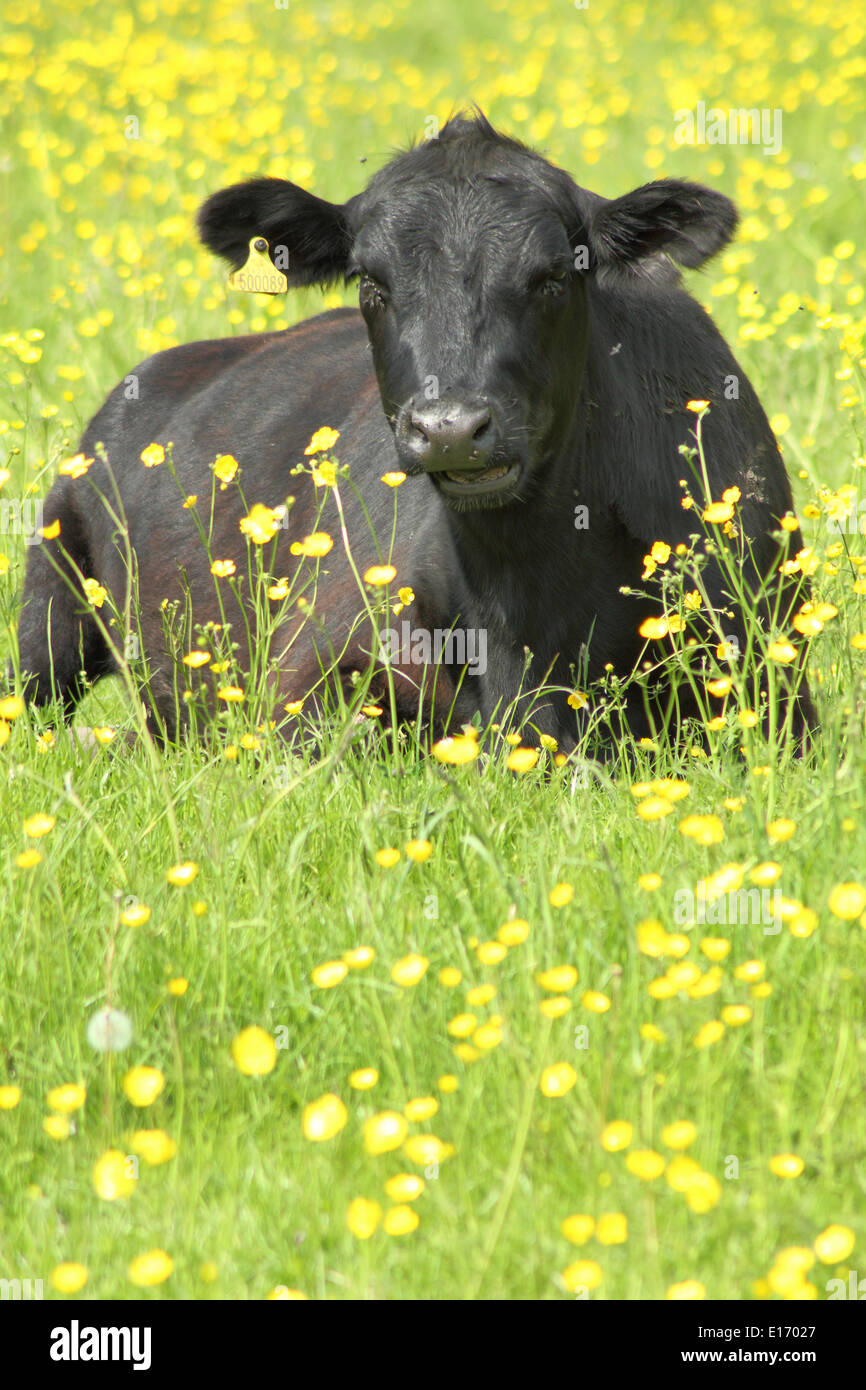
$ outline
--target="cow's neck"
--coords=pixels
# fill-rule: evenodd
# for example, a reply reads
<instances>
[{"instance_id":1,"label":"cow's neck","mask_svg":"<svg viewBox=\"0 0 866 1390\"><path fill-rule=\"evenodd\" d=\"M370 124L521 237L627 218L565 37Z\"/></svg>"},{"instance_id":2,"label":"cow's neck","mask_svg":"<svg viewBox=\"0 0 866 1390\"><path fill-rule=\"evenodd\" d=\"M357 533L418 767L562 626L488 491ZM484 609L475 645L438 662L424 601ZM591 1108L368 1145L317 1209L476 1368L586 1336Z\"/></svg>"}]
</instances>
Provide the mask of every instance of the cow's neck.
<instances>
[{"instance_id":1,"label":"cow's neck","mask_svg":"<svg viewBox=\"0 0 866 1390\"><path fill-rule=\"evenodd\" d=\"M553 634L550 609L556 595L579 581L581 568L585 562L580 544L575 545L575 496L561 465L545 471L552 485L529 502L496 509L452 513L449 520L465 576L476 600L479 621L505 627L517 643L527 643L542 630Z\"/></svg>"}]
</instances>

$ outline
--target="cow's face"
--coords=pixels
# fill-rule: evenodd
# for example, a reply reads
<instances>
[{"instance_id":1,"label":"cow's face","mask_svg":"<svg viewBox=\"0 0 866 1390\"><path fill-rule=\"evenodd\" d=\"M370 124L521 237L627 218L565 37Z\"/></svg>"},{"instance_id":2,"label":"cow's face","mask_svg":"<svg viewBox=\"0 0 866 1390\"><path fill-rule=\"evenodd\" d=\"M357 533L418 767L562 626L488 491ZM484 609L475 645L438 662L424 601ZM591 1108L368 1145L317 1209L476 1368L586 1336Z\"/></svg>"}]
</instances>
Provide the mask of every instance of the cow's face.
<instances>
[{"instance_id":1,"label":"cow's face","mask_svg":"<svg viewBox=\"0 0 866 1390\"><path fill-rule=\"evenodd\" d=\"M405 471L428 473L447 503L458 510L505 505L528 497L544 474L545 464L566 446L577 406L588 344L588 297L594 277L674 273L666 257L697 266L729 239L737 218L727 198L697 186L664 179L610 202L580 188L563 172L521 145L497 134L482 118L450 121L436 138L399 156L374 177L365 191L342 206L332 205L280 180L264 179L224 190L205 203L199 221L204 242L239 266L255 234L287 249L290 285L356 277L385 412Z\"/></svg>"},{"instance_id":2,"label":"cow's face","mask_svg":"<svg viewBox=\"0 0 866 1390\"><path fill-rule=\"evenodd\" d=\"M394 430L398 455L407 472L427 471L447 502L457 507L492 506L521 497L535 468L558 450L567 434L577 401L587 338L587 300L581 273L575 268L574 230L565 220L566 213L520 167L539 162L521 151L488 167L455 177L453 151L446 145L416 152L427 168L424 175L393 178L391 166L358 201L350 219L356 228L348 271L359 278L359 305L366 321L384 408Z\"/></svg>"}]
</instances>

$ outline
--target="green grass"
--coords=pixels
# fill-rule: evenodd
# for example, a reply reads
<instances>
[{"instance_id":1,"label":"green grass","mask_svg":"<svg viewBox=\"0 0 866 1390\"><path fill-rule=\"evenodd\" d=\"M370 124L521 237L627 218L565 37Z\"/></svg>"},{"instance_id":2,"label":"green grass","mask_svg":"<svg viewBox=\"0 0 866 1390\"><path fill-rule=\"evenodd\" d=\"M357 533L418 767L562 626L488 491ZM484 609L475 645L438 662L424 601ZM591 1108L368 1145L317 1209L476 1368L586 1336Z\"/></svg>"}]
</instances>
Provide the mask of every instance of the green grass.
<instances>
[{"instance_id":1,"label":"green grass","mask_svg":"<svg viewBox=\"0 0 866 1390\"><path fill-rule=\"evenodd\" d=\"M243 717L208 741L157 754L145 743L81 749L57 731L52 748L38 743L52 719L20 716L0 752L0 1084L20 1087L20 1104L0 1114L0 1278L44 1278L63 1260L87 1265L85 1297L260 1298L281 1286L328 1298L568 1298L560 1273L576 1259L597 1260L604 1277L591 1298L661 1298L672 1284L698 1279L710 1298L749 1299L783 1247L808 1246L831 1223L852 1229L855 1251L807 1273L817 1292L864 1261L864 923L829 910L834 886L866 880L866 657L849 640L866 629L858 563L835 553L818 487L862 486L863 226L862 77L857 72L854 6L696 19L684 4L664 29L651 7L466 6L341 8L146 5L120 16L100 0L75 14L46 6L9 7L2 208L13 232L0 262L5 368L0 407L6 497L40 496L108 389L147 352L175 342L285 324L322 307L313 290L269 306L222 296L222 271L194 246L190 216L206 192L246 174L278 172L341 200L397 145L470 96L501 126L545 148L586 185L612 196L662 173L701 179L732 194L755 225L692 286L712 310L778 427L809 544L817 548L816 597L840 610L813 643L809 664L823 724L814 758L802 760L731 728L699 759L687 747L639 750L573 789L571 767L513 775L499 759L448 769L410 743L375 745L321 758L289 757L272 735L230 760L222 749L246 727ZM780 890L818 915L810 936L743 925L694 927L685 959L707 971L703 935L731 941L717 993L654 999L647 987L673 963L638 951L636 924L655 916L676 933L675 895L730 862L749 870L769 860L781 864ZM364 1119L436 1095L440 1111L409 1131L435 1134L455 1151L426 1176L414 1233L359 1241L344 1224L349 1202L361 1195L387 1206L385 1179L421 1168L400 1151L374 1157L362 1145ZM644 1182L599 1143L605 1123L629 1120L635 1149L663 1149L661 1128L684 1118L699 1132L690 1153L721 1185L712 1209L697 1213L664 1177ZM744 147L673 147L672 110L695 101L785 108L785 145L779 161ZM178 1144L174 1159L140 1172L130 1197L109 1203L94 1192L93 1163L142 1128L163 1128ZM456 1058L447 1022L466 1009L466 989L490 980L499 992L476 1016L502 1015L502 1042L470 1063ZM284 1042L268 1075L242 1076L229 1054L234 1037L254 1023ZM127 1052L98 1055L85 1040L86 1021L107 1002L129 1014L136 1034ZM88 695L77 723L133 730L136 714L118 678ZM11 564L0 580L3 660L11 651L26 547L15 533L0 537ZM570 1246L559 1224L574 1213L626 1215L625 1244ZM691 792L664 820L642 821L631 783L686 778ZM49 1089L81 1080L88 1096L63 1142L43 1131ZM543 1018L537 973L567 961L579 970L571 1011ZM346 1127L326 1143L303 1138L303 1108L330 1091L348 1106ZM362 943L375 949L375 961L329 990L314 986L311 971ZM156 1247L171 1254L173 1275L150 1292L128 1281L129 1260ZM149 1109L134 1109L120 1082L138 1064L160 1068L166 1088ZM493 966L476 952L513 915L529 922L529 937ZM430 860L381 868L375 852L418 837L433 842ZM741 1002L753 1015L706 1048L693 1046L700 1027ZM719 815L725 840L705 848L678 831L687 814ZM541 1093L543 1069L568 1061L576 1082L559 1100ZM416 986L395 984L391 967L411 952L430 961ZM757 998L735 968L758 959L773 992ZM769 1171L771 1156L798 1153L804 1173L787 1181ZM188 887L168 885L165 871L188 859L199 868ZM352 1091L349 1073L370 1065L381 1073L373 1091ZM45 837L26 837L22 822L39 811L57 822ZM130 898L152 909L146 925L121 924ZM122 119L139 112L147 140L124 141ZM796 824L789 840L774 842L765 827L783 816ZM547 895L559 881L574 886L570 903L554 909ZM604 1014L585 1007L584 990L608 996ZM438 982L446 965L464 972L456 989ZM28 844L43 856L31 869L16 863ZM654 893L637 884L651 870L664 880ZM453 1094L436 1089L445 1073L460 1081Z\"/></svg>"}]
</instances>

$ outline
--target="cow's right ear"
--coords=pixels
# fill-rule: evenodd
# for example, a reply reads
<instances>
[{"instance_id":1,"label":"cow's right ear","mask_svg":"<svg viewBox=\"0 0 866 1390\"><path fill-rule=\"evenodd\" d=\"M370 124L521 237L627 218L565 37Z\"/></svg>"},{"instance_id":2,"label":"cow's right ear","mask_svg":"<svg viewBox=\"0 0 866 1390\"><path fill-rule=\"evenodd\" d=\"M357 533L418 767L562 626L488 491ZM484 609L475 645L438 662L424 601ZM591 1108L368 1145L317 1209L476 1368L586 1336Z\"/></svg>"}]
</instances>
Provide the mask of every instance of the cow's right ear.
<instances>
[{"instance_id":1,"label":"cow's right ear","mask_svg":"<svg viewBox=\"0 0 866 1390\"><path fill-rule=\"evenodd\" d=\"M293 287L335 281L345 274L352 242L346 215L349 205L332 204L287 181L274 178L260 178L225 188L212 195L200 208L197 221L201 239L207 247L230 262L235 270L246 262L251 238L260 235L268 241L271 256ZM287 257L276 255L279 247L286 248Z\"/></svg>"}]
</instances>

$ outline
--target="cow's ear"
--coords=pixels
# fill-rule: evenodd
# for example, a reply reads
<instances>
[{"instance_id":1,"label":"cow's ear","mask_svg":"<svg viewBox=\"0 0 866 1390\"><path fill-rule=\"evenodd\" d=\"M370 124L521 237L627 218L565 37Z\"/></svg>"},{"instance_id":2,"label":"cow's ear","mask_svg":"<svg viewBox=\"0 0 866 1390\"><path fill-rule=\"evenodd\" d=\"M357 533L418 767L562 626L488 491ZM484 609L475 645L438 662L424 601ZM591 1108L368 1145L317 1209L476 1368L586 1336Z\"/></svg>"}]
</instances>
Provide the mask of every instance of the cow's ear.
<instances>
[{"instance_id":1,"label":"cow's ear","mask_svg":"<svg viewBox=\"0 0 866 1390\"><path fill-rule=\"evenodd\" d=\"M590 241L598 266L629 265L663 252L684 267L698 267L730 241L737 224L737 214L733 203L723 195L700 185L672 179L661 179L603 204L593 215L590 228Z\"/></svg>"},{"instance_id":2,"label":"cow's ear","mask_svg":"<svg viewBox=\"0 0 866 1390\"><path fill-rule=\"evenodd\" d=\"M226 188L212 195L200 208L197 221L201 239L207 247L230 262L235 270L247 261L250 239L258 235L268 239L271 258L286 275L291 287L338 280L345 273L352 241L346 216L349 205L332 204L287 181L274 178L260 178ZM277 255L282 246L287 254Z\"/></svg>"}]
</instances>

